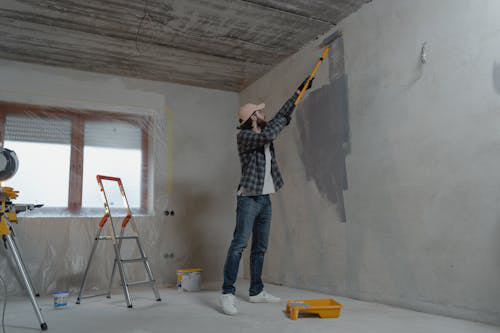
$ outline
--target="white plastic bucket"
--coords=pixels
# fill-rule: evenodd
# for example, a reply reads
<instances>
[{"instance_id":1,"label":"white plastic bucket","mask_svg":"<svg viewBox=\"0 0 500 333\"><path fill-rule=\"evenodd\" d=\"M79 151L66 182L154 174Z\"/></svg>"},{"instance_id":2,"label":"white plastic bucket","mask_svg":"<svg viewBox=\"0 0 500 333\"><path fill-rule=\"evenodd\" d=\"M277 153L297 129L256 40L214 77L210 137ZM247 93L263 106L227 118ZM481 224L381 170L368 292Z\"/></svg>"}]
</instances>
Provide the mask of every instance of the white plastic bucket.
<instances>
[{"instance_id":1,"label":"white plastic bucket","mask_svg":"<svg viewBox=\"0 0 500 333\"><path fill-rule=\"evenodd\" d=\"M192 269L181 269L177 270L177 286L179 291L187 291L191 292L200 290L201 280L201 275L202 269L194 268Z\"/></svg>"},{"instance_id":2,"label":"white plastic bucket","mask_svg":"<svg viewBox=\"0 0 500 333\"><path fill-rule=\"evenodd\" d=\"M66 308L67 304L67 298L69 294L68 291L56 291L53 293L54 299L54 306L57 310L58 309Z\"/></svg>"}]
</instances>

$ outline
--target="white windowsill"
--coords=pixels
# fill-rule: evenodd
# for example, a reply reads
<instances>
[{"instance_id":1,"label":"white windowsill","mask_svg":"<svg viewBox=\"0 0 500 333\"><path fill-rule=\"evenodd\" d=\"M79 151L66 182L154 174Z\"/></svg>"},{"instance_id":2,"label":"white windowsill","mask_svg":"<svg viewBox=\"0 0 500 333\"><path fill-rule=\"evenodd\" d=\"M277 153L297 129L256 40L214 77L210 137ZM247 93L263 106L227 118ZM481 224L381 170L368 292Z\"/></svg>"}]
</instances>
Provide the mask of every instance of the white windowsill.
<instances>
[{"instance_id":1,"label":"white windowsill","mask_svg":"<svg viewBox=\"0 0 500 333\"><path fill-rule=\"evenodd\" d=\"M29 219L30 218L74 218L81 217L88 218L99 217L99 218L104 216L104 208L83 208L77 211L71 211L65 207L42 207L32 211L19 213L18 216L21 218ZM131 208L133 217L146 216L152 217L154 215L148 213L143 210L139 208ZM125 209L113 209L112 207L111 212L112 217L125 217L126 213Z\"/></svg>"}]
</instances>

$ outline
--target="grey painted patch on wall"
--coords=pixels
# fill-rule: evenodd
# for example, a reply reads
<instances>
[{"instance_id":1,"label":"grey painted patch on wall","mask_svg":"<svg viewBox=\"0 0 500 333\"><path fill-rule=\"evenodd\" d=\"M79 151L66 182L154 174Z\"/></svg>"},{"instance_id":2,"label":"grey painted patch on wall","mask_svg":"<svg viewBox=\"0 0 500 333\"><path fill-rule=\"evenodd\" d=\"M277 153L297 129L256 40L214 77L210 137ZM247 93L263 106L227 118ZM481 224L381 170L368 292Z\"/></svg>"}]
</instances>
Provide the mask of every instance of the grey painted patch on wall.
<instances>
[{"instance_id":1,"label":"grey painted patch on wall","mask_svg":"<svg viewBox=\"0 0 500 333\"><path fill-rule=\"evenodd\" d=\"M304 164L307 179L314 181L320 192L325 198L336 205L342 222L346 222L343 191L347 189L347 177L345 160L350 151L350 140L348 114L347 78L345 74L331 80L330 84L312 92L303 103L297 115L302 149L301 158Z\"/></svg>"},{"instance_id":2,"label":"grey painted patch on wall","mask_svg":"<svg viewBox=\"0 0 500 333\"><path fill-rule=\"evenodd\" d=\"M495 63L493 67L493 82L496 93L500 95L500 63L495 62Z\"/></svg>"}]
</instances>

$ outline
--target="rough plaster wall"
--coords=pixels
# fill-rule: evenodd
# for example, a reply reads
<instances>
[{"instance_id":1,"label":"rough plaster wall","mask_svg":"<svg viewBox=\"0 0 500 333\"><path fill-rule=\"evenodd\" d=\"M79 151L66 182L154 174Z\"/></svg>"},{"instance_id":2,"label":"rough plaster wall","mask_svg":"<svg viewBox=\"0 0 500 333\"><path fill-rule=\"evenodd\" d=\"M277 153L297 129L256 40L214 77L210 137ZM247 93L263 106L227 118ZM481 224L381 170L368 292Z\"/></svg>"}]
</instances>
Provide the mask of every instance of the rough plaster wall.
<instances>
[{"instance_id":1,"label":"rough plaster wall","mask_svg":"<svg viewBox=\"0 0 500 333\"><path fill-rule=\"evenodd\" d=\"M475 2L463 0L417 1L376 0L341 22L344 38L346 69L349 80L349 117L351 136L351 152L347 159L347 174L349 189L345 192L347 219L346 225L338 223L335 209L324 201L317 188L306 179L298 154L298 127L294 124L279 140L277 150L287 184L282 193L275 195L273 231L265 274L266 279L290 285L337 292L356 298L387 303L419 310L492 323L500 325L500 244L497 239L500 234L499 145L500 100L498 67L500 50L500 2L493 0ZM319 53L313 43L281 64L242 93L242 100L271 101L273 107L288 96L289 92L310 68ZM418 63L422 42L427 42L428 63L424 66ZM329 238L330 247L320 246L322 238ZM328 69L324 65L319 82L323 81ZM315 232L318 237L307 237Z\"/></svg>"},{"instance_id":2,"label":"rough plaster wall","mask_svg":"<svg viewBox=\"0 0 500 333\"><path fill-rule=\"evenodd\" d=\"M216 280L220 278L225 255L232 231L225 226L234 222L234 189L238 179L238 163L236 149L233 144L236 131L234 124L234 115L239 106L239 94L172 84L123 78L6 61L0 62L0 100L101 110L146 113L153 116L155 121L151 176L153 181L150 202L151 213L137 218L154 274L162 285L175 283L175 269L188 266L198 266L204 269L203 277L207 280ZM89 254L98 218L57 217L53 218L26 218L16 229L22 252L37 284L44 293L60 288L78 289ZM91 273L89 288L104 288L112 266L112 249L110 244L97 252L98 258ZM172 183L171 194L167 194L167 108L171 109L172 147ZM3 268L10 265L1 249L0 262L3 274L8 277L9 287L12 292L21 290L11 271ZM131 279L141 280L143 271L140 266L131 267ZM175 210L175 216L164 216L163 212L166 208ZM124 251L131 253L132 245ZM164 255L174 253L173 259Z\"/></svg>"},{"instance_id":3,"label":"rough plaster wall","mask_svg":"<svg viewBox=\"0 0 500 333\"><path fill-rule=\"evenodd\" d=\"M492 68L500 59L500 23L498 16L500 5L498 1L410 1L378 0L344 21L345 41L345 56L350 82L349 86L351 111L352 153L348 159L348 173L350 189L347 193L348 219L349 268L348 273L349 293L360 298L378 300L417 309L500 324L500 269L498 236L500 232L498 149L500 134L498 130L500 99L492 80ZM421 44L427 41L428 65L420 66L419 59Z\"/></svg>"}]
</instances>

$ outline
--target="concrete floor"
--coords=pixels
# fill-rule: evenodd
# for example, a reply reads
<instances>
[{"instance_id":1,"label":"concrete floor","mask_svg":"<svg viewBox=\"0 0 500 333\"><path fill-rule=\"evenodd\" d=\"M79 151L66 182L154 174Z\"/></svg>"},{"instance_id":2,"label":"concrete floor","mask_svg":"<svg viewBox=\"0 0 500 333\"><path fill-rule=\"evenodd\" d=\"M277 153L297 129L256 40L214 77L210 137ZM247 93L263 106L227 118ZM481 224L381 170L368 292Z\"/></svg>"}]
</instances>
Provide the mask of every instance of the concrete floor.
<instances>
[{"instance_id":1,"label":"concrete floor","mask_svg":"<svg viewBox=\"0 0 500 333\"><path fill-rule=\"evenodd\" d=\"M215 288L195 293L179 293L174 289L162 289L161 294L166 302L158 303L154 301L150 290L133 290L134 309L127 309L122 295L118 293L112 299L98 298L84 300L81 305L74 305L75 297L70 297L68 308L61 310L52 309L51 298L41 298L40 303L49 327L49 332L73 333L104 332L108 333L119 332L147 333L160 332L214 333L227 332L277 333L282 332L356 332L385 333L389 332L462 333L478 332L483 333L500 332L500 328L483 324L422 313L371 303L362 302L341 297L333 297L344 305L339 319L300 318L293 322L284 315L285 300L292 298L297 299L332 297L327 295L279 286L267 285L265 289L282 298L283 302L276 304L250 304L243 297L249 283L242 281L238 286L242 297L238 298L239 315L232 317L220 313L217 300L218 292ZM39 327L29 302L26 298L10 297L6 317L7 333L37 332Z\"/></svg>"}]
</instances>

